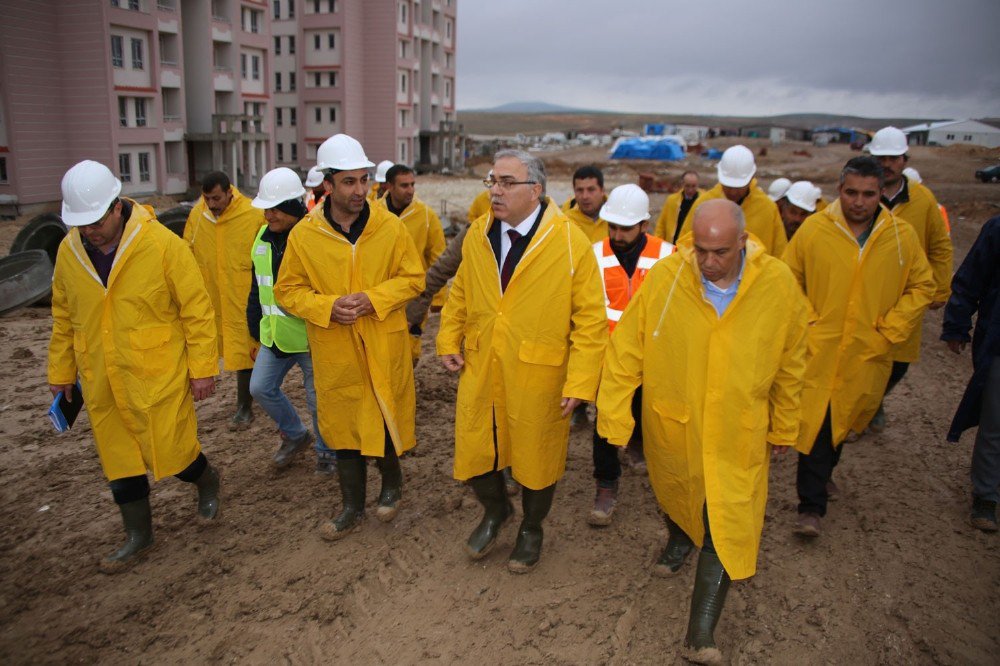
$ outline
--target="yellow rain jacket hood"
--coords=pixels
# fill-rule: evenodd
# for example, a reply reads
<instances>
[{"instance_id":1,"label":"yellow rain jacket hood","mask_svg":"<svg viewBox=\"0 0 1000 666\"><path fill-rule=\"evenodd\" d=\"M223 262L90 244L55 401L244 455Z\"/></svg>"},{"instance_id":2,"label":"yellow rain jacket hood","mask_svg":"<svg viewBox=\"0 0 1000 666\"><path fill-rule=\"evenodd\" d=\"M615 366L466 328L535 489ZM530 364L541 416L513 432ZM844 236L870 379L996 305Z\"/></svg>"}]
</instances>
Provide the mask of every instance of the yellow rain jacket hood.
<instances>
[{"instance_id":1,"label":"yellow rain jacket hood","mask_svg":"<svg viewBox=\"0 0 1000 666\"><path fill-rule=\"evenodd\" d=\"M325 217L323 207L316 207L291 230L274 291L278 304L290 313L305 320L313 363L319 427L324 439L331 448L360 450L363 455L381 457L385 449L383 421L399 454L414 447L415 394L408 329L403 305L424 290L424 271L411 237L400 221L382 205L368 207L369 219L355 246L342 233L333 229ZM330 321L333 305L337 298L362 291L368 295L376 312L349 326Z\"/></svg>"},{"instance_id":2,"label":"yellow rain jacket hood","mask_svg":"<svg viewBox=\"0 0 1000 666\"><path fill-rule=\"evenodd\" d=\"M608 226L607 222L599 217L595 221L581 211L576 203L576 199L572 198L563 203L562 212L579 228L583 231L588 238L591 244L601 241L608 236ZM603 199L606 201L607 197Z\"/></svg>"},{"instance_id":3,"label":"yellow rain jacket hood","mask_svg":"<svg viewBox=\"0 0 1000 666\"><path fill-rule=\"evenodd\" d=\"M683 189L669 195L666 199L659 216L656 221L653 234L669 242L673 242L677 226L681 203L683 199ZM684 220L684 228L689 231L694 207L704 194L705 190L699 188L697 197Z\"/></svg>"},{"instance_id":4,"label":"yellow rain jacket hood","mask_svg":"<svg viewBox=\"0 0 1000 666\"><path fill-rule=\"evenodd\" d=\"M788 239L777 206L758 185L756 179L751 179L749 192L740 205L746 219L746 229L759 239L767 253L779 258L783 255ZM721 185L717 184L699 196L688 213L686 222L692 221L699 206L709 200L726 198Z\"/></svg>"},{"instance_id":5,"label":"yellow rain jacket hood","mask_svg":"<svg viewBox=\"0 0 1000 666\"><path fill-rule=\"evenodd\" d=\"M881 402L891 370L893 351L910 336L919 323L935 291L934 278L913 227L882 207L867 242L862 249L845 221L838 198L823 211L807 218L793 237L783 258L804 290L813 312L809 335L809 355L802 401L802 420L798 449L809 454L830 405L834 446L840 445L850 430L862 433Z\"/></svg>"},{"instance_id":6,"label":"yellow rain jacket hood","mask_svg":"<svg viewBox=\"0 0 1000 666\"><path fill-rule=\"evenodd\" d=\"M474 221L463 244L463 258L442 314L436 349L439 355L463 353L465 364L459 380L456 413L454 476L459 481L512 465L514 478L529 489L542 489L558 481L564 472L570 419L561 417L560 401L565 396L592 402L596 395L601 359L608 335L603 292L597 261L587 238L549 198L538 227L502 294L498 264L486 233L494 222L492 213Z\"/></svg>"},{"instance_id":7,"label":"yellow rain jacket hood","mask_svg":"<svg viewBox=\"0 0 1000 666\"><path fill-rule=\"evenodd\" d=\"M76 228L72 228L60 244L54 272L52 302L53 328L49 349L48 374L49 384L72 384L79 378L104 474L110 480L152 473L156 480L183 471L200 453L190 379L216 376L218 364L215 322L210 299L188 246L141 206L132 201L132 214L127 220L106 289L92 265Z\"/></svg>"},{"instance_id":8,"label":"yellow rain jacket hood","mask_svg":"<svg viewBox=\"0 0 1000 666\"><path fill-rule=\"evenodd\" d=\"M703 507L706 503L714 544L727 573L736 580L754 575L765 513L771 445L791 446L798 437L800 395L805 367L808 307L794 278L781 261L767 255L756 241L748 240L741 285L721 318L705 296L701 276L690 242L681 244L678 252L656 263L647 275L643 287L627 307L611 338L605 357L597 406L597 431L614 445L627 446L634 424L630 406L635 389L642 385L643 443L650 479L660 507L701 547L704 539Z\"/></svg>"},{"instance_id":9,"label":"yellow rain jacket hood","mask_svg":"<svg viewBox=\"0 0 1000 666\"><path fill-rule=\"evenodd\" d=\"M251 349L258 346L249 333L246 316L246 306L253 278L251 251L258 231L265 222L263 210L252 207L250 199L241 194L235 186L231 186L232 199L220 218L216 219L201 197L190 213L184 231L184 239L190 244L212 301L219 335L219 353L223 359L225 371L233 371L253 368Z\"/></svg>"}]
</instances>

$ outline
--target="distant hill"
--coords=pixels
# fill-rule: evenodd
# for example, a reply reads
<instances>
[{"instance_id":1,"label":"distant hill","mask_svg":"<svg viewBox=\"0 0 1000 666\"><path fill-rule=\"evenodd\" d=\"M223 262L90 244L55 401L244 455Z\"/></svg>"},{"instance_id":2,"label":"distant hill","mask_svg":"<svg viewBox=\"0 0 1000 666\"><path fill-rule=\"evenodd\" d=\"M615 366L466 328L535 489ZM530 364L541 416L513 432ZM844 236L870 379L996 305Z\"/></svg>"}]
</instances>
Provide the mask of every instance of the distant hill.
<instances>
[{"instance_id":1,"label":"distant hill","mask_svg":"<svg viewBox=\"0 0 1000 666\"><path fill-rule=\"evenodd\" d=\"M577 109L560 105L537 101L517 101L500 105L496 107L485 109L472 109L465 111L459 110L459 113L516 113L525 114L548 113L602 113L599 111Z\"/></svg>"}]
</instances>

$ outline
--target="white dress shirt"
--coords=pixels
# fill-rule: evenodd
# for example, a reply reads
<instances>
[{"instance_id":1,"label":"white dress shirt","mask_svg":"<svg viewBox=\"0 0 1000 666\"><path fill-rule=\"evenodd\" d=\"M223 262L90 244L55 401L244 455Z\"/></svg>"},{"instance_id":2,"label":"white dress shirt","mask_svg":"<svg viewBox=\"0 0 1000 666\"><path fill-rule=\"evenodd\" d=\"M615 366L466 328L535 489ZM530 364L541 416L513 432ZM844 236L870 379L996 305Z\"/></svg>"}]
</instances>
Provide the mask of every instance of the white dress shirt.
<instances>
[{"instance_id":1,"label":"white dress shirt","mask_svg":"<svg viewBox=\"0 0 1000 666\"><path fill-rule=\"evenodd\" d=\"M541 208L541 203L522 221L516 225L512 225L505 221L501 221L500 254L500 259L499 266L501 270L512 245L510 237L507 232L510 230L516 230L522 237L528 234Z\"/></svg>"}]
</instances>

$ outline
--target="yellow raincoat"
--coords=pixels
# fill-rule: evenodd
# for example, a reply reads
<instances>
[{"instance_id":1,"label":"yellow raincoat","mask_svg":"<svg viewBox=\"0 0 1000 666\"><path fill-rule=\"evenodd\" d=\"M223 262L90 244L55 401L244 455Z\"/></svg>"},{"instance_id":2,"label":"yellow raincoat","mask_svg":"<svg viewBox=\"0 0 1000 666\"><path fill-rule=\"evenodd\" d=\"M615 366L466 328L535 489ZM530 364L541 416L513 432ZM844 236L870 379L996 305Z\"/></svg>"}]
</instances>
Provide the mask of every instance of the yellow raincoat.
<instances>
[{"instance_id":1,"label":"yellow raincoat","mask_svg":"<svg viewBox=\"0 0 1000 666\"><path fill-rule=\"evenodd\" d=\"M913 226L917 234L918 240L933 271L936 287L932 302L946 302L950 296L951 290L953 248L949 234L936 199L928 188L911 179L907 179L909 201L897 204L891 210L894 215L905 220ZM919 359L922 326L918 325L908 339L894 351L893 361L914 362Z\"/></svg>"},{"instance_id":2,"label":"yellow raincoat","mask_svg":"<svg viewBox=\"0 0 1000 666\"><path fill-rule=\"evenodd\" d=\"M373 180L372 181L371 187L367 193L366 198L370 206L382 205L384 202L385 193L380 191L380 186L384 184Z\"/></svg>"},{"instance_id":3,"label":"yellow raincoat","mask_svg":"<svg viewBox=\"0 0 1000 666\"><path fill-rule=\"evenodd\" d=\"M232 200L217 221L201 197L193 208L185 225L184 238L190 244L212 301L219 335L219 353L223 359L225 371L251 369L254 364L250 351L258 346L250 335L246 317L246 306L253 277L251 250L259 229L265 222L262 210L251 206L251 200L240 193L235 186L231 186Z\"/></svg>"},{"instance_id":4,"label":"yellow raincoat","mask_svg":"<svg viewBox=\"0 0 1000 666\"><path fill-rule=\"evenodd\" d=\"M576 204L575 198L571 198L565 202L562 207L562 212L577 226L583 231L588 238L591 244L601 241L608 236L608 225L606 221L600 218L594 220L582 212Z\"/></svg>"},{"instance_id":5,"label":"yellow raincoat","mask_svg":"<svg viewBox=\"0 0 1000 666\"><path fill-rule=\"evenodd\" d=\"M706 503L714 544L727 573L736 580L754 575L764 518L771 445L792 446L798 436L800 395L805 367L808 307L793 276L778 259L768 256L759 244L752 240L748 243L743 274L736 296L720 318L705 297L701 276L690 243L682 243L678 252L656 263L647 275L642 288L628 306L610 339L597 402L598 432L614 445L627 445L634 426L630 403L636 387L642 386L643 442L649 475L659 506L701 547L704 537L702 510Z\"/></svg>"},{"instance_id":6,"label":"yellow raincoat","mask_svg":"<svg viewBox=\"0 0 1000 666\"><path fill-rule=\"evenodd\" d=\"M72 384L79 378L104 474L110 480L153 473L155 480L181 472L196 458L200 450L190 380L215 376L218 368L215 322L210 299L189 249L183 241L161 224L143 207L132 202L132 214L126 222L106 289L86 253L78 229L72 228L61 243L54 271L52 301L53 329L49 348L48 375L49 384Z\"/></svg>"},{"instance_id":7,"label":"yellow raincoat","mask_svg":"<svg viewBox=\"0 0 1000 666\"><path fill-rule=\"evenodd\" d=\"M331 448L360 450L363 455L381 457L385 449L383 421L399 454L414 447L415 392L408 329L403 305L424 290L424 271L412 239L400 221L382 205L368 207L369 219L355 246L326 220L323 209L318 206L292 229L273 292L281 308L305 320L313 363L319 427L325 441ZM330 321L335 299L362 291L368 295L376 312L349 326Z\"/></svg>"},{"instance_id":8,"label":"yellow raincoat","mask_svg":"<svg viewBox=\"0 0 1000 666\"><path fill-rule=\"evenodd\" d=\"M788 239L777 206L757 184L757 180L753 179L750 184L750 191L741 204L746 222L746 229L759 239L768 253L779 258L783 255ZM721 184L717 184L699 196L688 213L687 221L692 221L699 206L706 201L725 198Z\"/></svg>"},{"instance_id":9,"label":"yellow raincoat","mask_svg":"<svg viewBox=\"0 0 1000 666\"><path fill-rule=\"evenodd\" d=\"M671 194L667 197L655 224L653 235L657 236L669 242L673 242L680 210L680 206L683 199L683 189ZM689 230L694 206L706 191L699 187L697 197L685 219L685 224Z\"/></svg>"},{"instance_id":10,"label":"yellow raincoat","mask_svg":"<svg viewBox=\"0 0 1000 666\"><path fill-rule=\"evenodd\" d=\"M550 198L538 226L505 291L501 294L498 264L486 233L494 222L492 213L473 222L463 244L463 258L442 314L437 343L437 354L465 354L457 395L454 475L459 481L512 465L514 478L529 489L542 489L558 481L564 472L568 444L569 418L561 418L561 397L595 400L601 359L608 335L599 265L588 240Z\"/></svg>"},{"instance_id":11,"label":"yellow raincoat","mask_svg":"<svg viewBox=\"0 0 1000 666\"><path fill-rule=\"evenodd\" d=\"M474 198L467 214L467 219L470 224L480 217L491 212L491 198L489 190L485 189Z\"/></svg>"},{"instance_id":12,"label":"yellow raincoat","mask_svg":"<svg viewBox=\"0 0 1000 666\"><path fill-rule=\"evenodd\" d=\"M415 245L425 272L437 259L445 249L446 243L443 228L437 214L426 204L415 196L413 200L398 216L413 238ZM421 354L421 345L420 336L411 336L411 352L414 360L419 359ZM432 302L432 306L443 306L447 293L446 289L437 293Z\"/></svg>"},{"instance_id":13,"label":"yellow raincoat","mask_svg":"<svg viewBox=\"0 0 1000 666\"><path fill-rule=\"evenodd\" d=\"M804 290L813 312L809 335L809 355L802 401L802 422L797 449L809 454L830 405L833 442L838 447L850 430L862 433L881 402L890 373L894 348L905 341L919 323L935 289L934 278L912 226L882 207L869 238L862 249L847 225L838 198L824 210L807 218L793 237L783 258Z\"/></svg>"}]
</instances>

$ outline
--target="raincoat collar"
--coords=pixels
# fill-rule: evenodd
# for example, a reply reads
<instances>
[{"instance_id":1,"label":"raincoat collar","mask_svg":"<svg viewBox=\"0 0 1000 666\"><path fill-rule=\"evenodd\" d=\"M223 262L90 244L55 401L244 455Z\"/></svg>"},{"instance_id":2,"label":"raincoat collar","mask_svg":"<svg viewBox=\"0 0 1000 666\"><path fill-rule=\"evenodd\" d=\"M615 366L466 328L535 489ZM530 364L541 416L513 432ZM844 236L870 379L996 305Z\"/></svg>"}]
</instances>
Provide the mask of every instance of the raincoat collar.
<instances>
[{"instance_id":1,"label":"raincoat collar","mask_svg":"<svg viewBox=\"0 0 1000 666\"><path fill-rule=\"evenodd\" d=\"M136 242L145 230L153 216L147 208L130 199L122 198L131 205L131 214L124 226L110 274L106 286L102 282L87 253L78 229L74 227L69 234L69 245L75 256L89 275L106 290L110 290L123 266L133 252Z\"/></svg>"}]
</instances>

